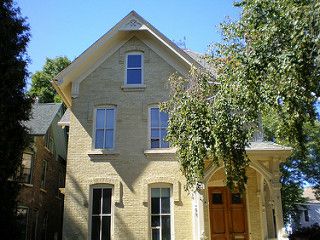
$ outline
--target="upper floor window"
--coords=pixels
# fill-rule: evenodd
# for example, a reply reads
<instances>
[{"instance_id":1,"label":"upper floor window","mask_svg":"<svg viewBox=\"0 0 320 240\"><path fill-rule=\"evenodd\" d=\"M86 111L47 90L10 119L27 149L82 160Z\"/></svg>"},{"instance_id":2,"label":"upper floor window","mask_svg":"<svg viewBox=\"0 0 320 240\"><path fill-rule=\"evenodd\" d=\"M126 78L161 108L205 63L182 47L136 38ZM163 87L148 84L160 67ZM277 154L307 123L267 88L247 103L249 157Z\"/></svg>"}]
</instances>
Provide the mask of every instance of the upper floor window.
<instances>
[{"instance_id":1,"label":"upper floor window","mask_svg":"<svg viewBox=\"0 0 320 240\"><path fill-rule=\"evenodd\" d=\"M41 189L45 189L46 183L47 167L47 161L44 160L42 163L42 167L41 178L40 187Z\"/></svg>"},{"instance_id":2,"label":"upper floor window","mask_svg":"<svg viewBox=\"0 0 320 240\"><path fill-rule=\"evenodd\" d=\"M167 134L168 120L168 114L165 112L160 111L159 107L154 107L150 108L150 144L151 148L167 148L169 147L169 143L165 140Z\"/></svg>"},{"instance_id":3,"label":"upper floor window","mask_svg":"<svg viewBox=\"0 0 320 240\"><path fill-rule=\"evenodd\" d=\"M151 228L152 240L171 240L171 223L172 225L171 216L171 203L170 198L171 194L170 193L171 191L169 187L155 187L151 189Z\"/></svg>"},{"instance_id":4,"label":"upper floor window","mask_svg":"<svg viewBox=\"0 0 320 240\"><path fill-rule=\"evenodd\" d=\"M92 203L91 201L91 214L90 218L91 228L91 240L98 240L102 239L109 240L111 239L111 224L112 218L111 220L112 212L111 203L112 193L112 189L108 187L93 187L91 194Z\"/></svg>"},{"instance_id":5,"label":"upper floor window","mask_svg":"<svg viewBox=\"0 0 320 240\"><path fill-rule=\"evenodd\" d=\"M96 109L95 134L95 149L110 149L114 148L115 125L115 108L98 108L99 109Z\"/></svg>"},{"instance_id":6,"label":"upper floor window","mask_svg":"<svg viewBox=\"0 0 320 240\"><path fill-rule=\"evenodd\" d=\"M23 153L22 163L20 167L17 172L17 179L19 182L26 183L30 184L32 179L33 163L33 154L31 153Z\"/></svg>"},{"instance_id":7,"label":"upper floor window","mask_svg":"<svg viewBox=\"0 0 320 240\"><path fill-rule=\"evenodd\" d=\"M45 145L50 151L52 154L54 151L54 141L52 132L52 128L50 127L47 132L45 136Z\"/></svg>"},{"instance_id":8,"label":"upper floor window","mask_svg":"<svg viewBox=\"0 0 320 240\"><path fill-rule=\"evenodd\" d=\"M143 55L142 53L134 52L132 53L128 53L126 56L126 84L130 85L131 84L143 84Z\"/></svg>"}]
</instances>

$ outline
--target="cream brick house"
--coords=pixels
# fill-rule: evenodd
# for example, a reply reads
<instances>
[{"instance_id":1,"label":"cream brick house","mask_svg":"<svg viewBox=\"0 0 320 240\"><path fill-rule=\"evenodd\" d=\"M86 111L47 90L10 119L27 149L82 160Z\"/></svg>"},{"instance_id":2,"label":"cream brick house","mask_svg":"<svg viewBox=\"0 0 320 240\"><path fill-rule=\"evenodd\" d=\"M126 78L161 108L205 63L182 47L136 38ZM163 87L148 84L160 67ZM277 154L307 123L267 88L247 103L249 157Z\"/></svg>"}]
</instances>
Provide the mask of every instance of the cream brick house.
<instances>
[{"instance_id":1,"label":"cream brick house","mask_svg":"<svg viewBox=\"0 0 320 240\"><path fill-rule=\"evenodd\" d=\"M158 110L159 103L168 100L168 78L172 73L187 74L191 66L201 67L191 52L181 50L149 23L136 13L132 11L84 52L67 68L60 73L53 81L54 86L70 110L70 124L65 197L65 205L63 235L64 239L174 239L178 240L201 239L282 239L283 228L279 176L279 162L284 160L290 153L289 148L265 142L254 142L248 150L251 162L247 172L249 179L245 195L230 193L225 186L225 177L223 169L208 165L203 183L195 193L189 194L184 191L185 179L181 174L175 151L164 140L168 116Z\"/></svg>"}]
</instances>

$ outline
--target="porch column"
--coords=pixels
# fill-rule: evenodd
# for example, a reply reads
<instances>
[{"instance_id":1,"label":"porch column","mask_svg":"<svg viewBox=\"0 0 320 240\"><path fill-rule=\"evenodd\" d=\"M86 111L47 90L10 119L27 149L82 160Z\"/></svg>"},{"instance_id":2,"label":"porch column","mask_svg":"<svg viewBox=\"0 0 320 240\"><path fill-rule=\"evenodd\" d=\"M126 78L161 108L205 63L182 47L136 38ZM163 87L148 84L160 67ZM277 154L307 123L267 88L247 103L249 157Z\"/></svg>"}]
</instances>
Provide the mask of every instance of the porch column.
<instances>
[{"instance_id":1,"label":"porch column","mask_svg":"<svg viewBox=\"0 0 320 240\"><path fill-rule=\"evenodd\" d=\"M287 238L284 238L285 231L283 219L282 203L281 198L281 188L282 186L280 182L280 178L281 174L279 168L279 162L280 162L278 158L274 158L273 161L273 168L272 191L272 198L274 203L275 215L276 225L277 239L281 240Z\"/></svg>"},{"instance_id":2,"label":"porch column","mask_svg":"<svg viewBox=\"0 0 320 240\"><path fill-rule=\"evenodd\" d=\"M203 188L201 185L193 194L192 206L193 224L193 239L195 240L199 240L203 239L204 233L204 216L203 199L204 201L203 194Z\"/></svg>"},{"instance_id":3,"label":"porch column","mask_svg":"<svg viewBox=\"0 0 320 240\"><path fill-rule=\"evenodd\" d=\"M281 195L281 183L274 183L273 186L273 197L275 213L276 224L277 238L278 240L286 239L282 237L285 233L283 218L282 206Z\"/></svg>"}]
</instances>

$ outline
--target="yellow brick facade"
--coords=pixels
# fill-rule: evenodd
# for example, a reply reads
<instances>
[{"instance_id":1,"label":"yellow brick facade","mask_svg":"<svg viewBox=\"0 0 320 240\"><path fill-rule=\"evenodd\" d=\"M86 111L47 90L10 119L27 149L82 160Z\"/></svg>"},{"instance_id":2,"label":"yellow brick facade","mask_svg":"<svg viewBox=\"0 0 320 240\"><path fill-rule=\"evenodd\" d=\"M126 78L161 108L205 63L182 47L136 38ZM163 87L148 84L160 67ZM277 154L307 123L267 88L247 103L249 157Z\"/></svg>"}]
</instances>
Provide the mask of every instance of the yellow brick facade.
<instances>
[{"instance_id":1,"label":"yellow brick facade","mask_svg":"<svg viewBox=\"0 0 320 240\"><path fill-rule=\"evenodd\" d=\"M69 144L67 170L64 227L64 239L87 239L88 235L89 197L89 190L90 184L97 183L113 184L115 192L120 190L122 195L113 200L113 239L150 239L149 218L149 205L147 193L149 184L153 182L167 182L174 187L173 191L177 192L173 203L174 229L175 239L192 239L191 198L183 189L185 181L181 174L179 165L172 154L151 153L146 156L143 152L148 149L148 108L168 99L167 79L175 70L163 59L144 44L136 38L132 38L85 79L80 85L79 97L73 100L72 113L69 137ZM115 149L109 154L94 154L92 143L94 108L98 106L109 106L110 104L116 106L116 126ZM149 59L144 58L144 77L145 89L141 91L127 91L120 88L124 83L125 62L121 59L123 50L136 50L136 48L143 49L149 55Z\"/></svg>"}]
</instances>

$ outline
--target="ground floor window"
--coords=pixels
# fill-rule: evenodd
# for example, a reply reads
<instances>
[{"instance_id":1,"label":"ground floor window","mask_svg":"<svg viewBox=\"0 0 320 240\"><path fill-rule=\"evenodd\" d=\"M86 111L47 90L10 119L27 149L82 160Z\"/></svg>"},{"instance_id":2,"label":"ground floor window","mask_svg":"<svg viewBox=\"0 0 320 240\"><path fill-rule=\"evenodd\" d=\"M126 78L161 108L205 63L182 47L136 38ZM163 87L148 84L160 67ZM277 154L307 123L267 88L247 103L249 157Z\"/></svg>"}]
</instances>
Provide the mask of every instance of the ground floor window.
<instances>
[{"instance_id":1,"label":"ground floor window","mask_svg":"<svg viewBox=\"0 0 320 240\"><path fill-rule=\"evenodd\" d=\"M26 207L18 207L17 210L17 219L18 223L21 228L21 240L25 240L27 236L27 226L29 209Z\"/></svg>"},{"instance_id":2,"label":"ground floor window","mask_svg":"<svg viewBox=\"0 0 320 240\"><path fill-rule=\"evenodd\" d=\"M151 190L151 230L152 240L171 240L171 209L170 192L171 192L169 187L152 187Z\"/></svg>"},{"instance_id":3,"label":"ground floor window","mask_svg":"<svg viewBox=\"0 0 320 240\"><path fill-rule=\"evenodd\" d=\"M111 205L112 189L104 187L93 187L92 189L91 218L91 240L107 240L111 239L111 220L112 222L111 215Z\"/></svg>"}]
</instances>

